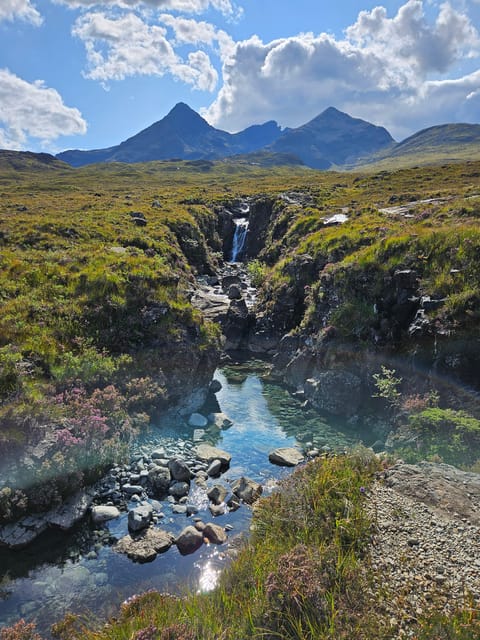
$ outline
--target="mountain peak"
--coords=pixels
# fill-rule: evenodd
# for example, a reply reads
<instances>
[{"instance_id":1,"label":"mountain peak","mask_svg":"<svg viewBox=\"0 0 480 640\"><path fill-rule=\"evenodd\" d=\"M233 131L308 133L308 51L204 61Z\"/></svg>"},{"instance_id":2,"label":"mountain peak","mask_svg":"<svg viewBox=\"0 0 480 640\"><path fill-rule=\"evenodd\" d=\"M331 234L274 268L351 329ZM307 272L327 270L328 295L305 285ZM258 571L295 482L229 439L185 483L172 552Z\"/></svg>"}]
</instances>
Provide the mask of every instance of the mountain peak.
<instances>
[{"instance_id":1,"label":"mountain peak","mask_svg":"<svg viewBox=\"0 0 480 640\"><path fill-rule=\"evenodd\" d=\"M163 119L165 121L169 121L173 120L183 122L181 121L202 122L208 124L198 113L185 103L180 102L175 105Z\"/></svg>"}]
</instances>

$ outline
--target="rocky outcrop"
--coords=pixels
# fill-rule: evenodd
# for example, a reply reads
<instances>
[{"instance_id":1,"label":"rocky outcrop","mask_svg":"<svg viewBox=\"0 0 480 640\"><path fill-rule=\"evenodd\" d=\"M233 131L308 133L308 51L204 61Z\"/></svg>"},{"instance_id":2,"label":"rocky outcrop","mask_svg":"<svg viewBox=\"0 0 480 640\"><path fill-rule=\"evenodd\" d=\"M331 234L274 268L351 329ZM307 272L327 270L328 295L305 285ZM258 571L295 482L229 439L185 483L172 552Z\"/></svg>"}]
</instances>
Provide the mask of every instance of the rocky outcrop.
<instances>
[{"instance_id":1,"label":"rocky outcrop","mask_svg":"<svg viewBox=\"0 0 480 640\"><path fill-rule=\"evenodd\" d=\"M12 549L20 549L28 545L49 528L51 527L63 530L71 529L75 524L85 517L92 502L93 496L93 492L89 491L81 491L70 498L64 503L57 508L55 508L46 513L28 516L23 518L17 522L5 525L0 528L0 545L4 545Z\"/></svg>"},{"instance_id":2,"label":"rocky outcrop","mask_svg":"<svg viewBox=\"0 0 480 640\"><path fill-rule=\"evenodd\" d=\"M246 252L247 258L255 258L265 246L267 236L273 215L273 208L275 200L267 196L261 196L250 202L249 223L249 229L246 242Z\"/></svg>"}]
</instances>

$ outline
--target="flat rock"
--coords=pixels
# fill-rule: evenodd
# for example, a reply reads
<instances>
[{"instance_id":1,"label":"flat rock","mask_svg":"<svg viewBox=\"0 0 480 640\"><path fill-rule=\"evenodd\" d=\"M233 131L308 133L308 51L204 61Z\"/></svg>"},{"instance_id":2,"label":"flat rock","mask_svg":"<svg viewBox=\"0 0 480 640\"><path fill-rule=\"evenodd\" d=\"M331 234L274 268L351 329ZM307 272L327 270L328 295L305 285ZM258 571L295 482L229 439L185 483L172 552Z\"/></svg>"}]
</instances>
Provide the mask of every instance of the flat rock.
<instances>
[{"instance_id":1,"label":"flat rock","mask_svg":"<svg viewBox=\"0 0 480 640\"><path fill-rule=\"evenodd\" d=\"M125 484L122 487L122 491L128 495L131 496L135 494L141 495L143 488L141 485L137 485Z\"/></svg>"},{"instance_id":2,"label":"flat rock","mask_svg":"<svg viewBox=\"0 0 480 640\"><path fill-rule=\"evenodd\" d=\"M228 453L222 450L207 444L199 444L195 449L195 453L199 460L206 462L209 464L213 461L217 459L221 461L222 465L222 469L227 469L230 464L232 456Z\"/></svg>"},{"instance_id":3,"label":"flat rock","mask_svg":"<svg viewBox=\"0 0 480 640\"><path fill-rule=\"evenodd\" d=\"M62 530L69 530L85 516L92 502L92 494L87 491L80 491L70 498L57 509L48 512L46 517L49 525L60 528Z\"/></svg>"},{"instance_id":4,"label":"flat rock","mask_svg":"<svg viewBox=\"0 0 480 640\"><path fill-rule=\"evenodd\" d=\"M0 528L0 544L8 547L12 549L20 549L30 544L37 537L47 529L48 523L45 518L29 516L16 523L8 524Z\"/></svg>"},{"instance_id":5,"label":"flat rock","mask_svg":"<svg viewBox=\"0 0 480 640\"><path fill-rule=\"evenodd\" d=\"M138 536L134 536L128 535L123 538L113 547L115 551L125 554L134 561L141 563L149 562L153 561L158 554L167 551L173 543L174 539L172 535L166 531L160 529L150 528Z\"/></svg>"},{"instance_id":6,"label":"flat rock","mask_svg":"<svg viewBox=\"0 0 480 640\"><path fill-rule=\"evenodd\" d=\"M285 448L278 448L274 450L269 453L269 461L274 464L281 466L293 467L297 465L304 460L303 454L296 449L287 447Z\"/></svg>"}]
</instances>

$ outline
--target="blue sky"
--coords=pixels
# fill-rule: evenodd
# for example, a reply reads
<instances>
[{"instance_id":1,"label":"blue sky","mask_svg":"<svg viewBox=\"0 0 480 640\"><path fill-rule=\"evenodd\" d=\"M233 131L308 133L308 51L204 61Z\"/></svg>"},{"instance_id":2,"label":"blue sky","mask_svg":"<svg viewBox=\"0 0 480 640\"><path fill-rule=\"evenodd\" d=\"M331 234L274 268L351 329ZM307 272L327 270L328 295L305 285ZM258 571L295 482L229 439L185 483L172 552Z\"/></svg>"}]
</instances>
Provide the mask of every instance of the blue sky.
<instances>
[{"instance_id":1,"label":"blue sky","mask_svg":"<svg viewBox=\"0 0 480 640\"><path fill-rule=\"evenodd\" d=\"M19 0L0 0L0 148L55 152L68 148L99 148L114 145L163 117L179 100L187 103L215 126L234 132L274 118L282 127L302 125L330 105L385 127L399 140L424 127L447 122L480 122L480 0L410 0L370 2L303 0Z\"/></svg>"}]
</instances>

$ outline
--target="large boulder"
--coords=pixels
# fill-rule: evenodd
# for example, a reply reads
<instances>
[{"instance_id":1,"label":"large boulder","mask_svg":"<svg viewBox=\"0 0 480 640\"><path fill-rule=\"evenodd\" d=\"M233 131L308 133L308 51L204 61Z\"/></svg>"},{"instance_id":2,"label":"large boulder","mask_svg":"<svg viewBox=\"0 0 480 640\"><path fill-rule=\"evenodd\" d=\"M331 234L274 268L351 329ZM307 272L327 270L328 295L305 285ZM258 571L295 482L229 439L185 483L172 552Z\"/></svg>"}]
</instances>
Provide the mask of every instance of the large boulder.
<instances>
[{"instance_id":1,"label":"large boulder","mask_svg":"<svg viewBox=\"0 0 480 640\"><path fill-rule=\"evenodd\" d=\"M287 447L285 448L278 448L274 450L269 453L269 461L274 464L281 466L293 467L297 465L304 460L304 456L301 452L294 448Z\"/></svg>"},{"instance_id":2,"label":"large boulder","mask_svg":"<svg viewBox=\"0 0 480 640\"><path fill-rule=\"evenodd\" d=\"M168 462L168 467L170 471L171 477L173 480L178 481L189 482L193 475L188 465L185 461L178 458L173 458Z\"/></svg>"},{"instance_id":3,"label":"large boulder","mask_svg":"<svg viewBox=\"0 0 480 640\"><path fill-rule=\"evenodd\" d=\"M249 478L242 476L231 484L233 494L248 504L251 504L259 498L263 491L262 485Z\"/></svg>"},{"instance_id":4,"label":"large boulder","mask_svg":"<svg viewBox=\"0 0 480 640\"><path fill-rule=\"evenodd\" d=\"M255 322L255 316L248 308L244 299L237 300L233 299L230 303L226 317L222 327L222 331L226 339L225 350L239 349L247 344L249 333Z\"/></svg>"},{"instance_id":5,"label":"large boulder","mask_svg":"<svg viewBox=\"0 0 480 640\"><path fill-rule=\"evenodd\" d=\"M145 504L134 508L129 511L128 516L128 527L130 531L135 532L141 531L149 526L152 520L153 511L153 507L149 504Z\"/></svg>"},{"instance_id":6,"label":"large boulder","mask_svg":"<svg viewBox=\"0 0 480 640\"><path fill-rule=\"evenodd\" d=\"M193 553L203 545L203 534L193 526L189 525L183 529L175 541L176 544L179 551L182 555L187 555Z\"/></svg>"},{"instance_id":7,"label":"large boulder","mask_svg":"<svg viewBox=\"0 0 480 640\"><path fill-rule=\"evenodd\" d=\"M184 497L188 496L190 488L190 483L182 481L177 481L172 484L169 489L168 493L172 496L177 500L179 500Z\"/></svg>"},{"instance_id":8,"label":"large boulder","mask_svg":"<svg viewBox=\"0 0 480 640\"><path fill-rule=\"evenodd\" d=\"M304 386L305 396L313 405L316 409L336 415L349 417L357 413L364 398L364 391L361 380L358 376L348 371L340 370L330 370L318 373L314 377L307 379Z\"/></svg>"},{"instance_id":9,"label":"large boulder","mask_svg":"<svg viewBox=\"0 0 480 640\"><path fill-rule=\"evenodd\" d=\"M150 469L149 474L149 481L151 485L154 495L161 497L165 495L168 491L170 485L171 479L170 472L168 468L156 465Z\"/></svg>"},{"instance_id":10,"label":"large boulder","mask_svg":"<svg viewBox=\"0 0 480 640\"><path fill-rule=\"evenodd\" d=\"M207 523L203 530L203 536L210 542L214 544L224 544L227 540L227 535L223 527L212 523Z\"/></svg>"}]
</instances>

